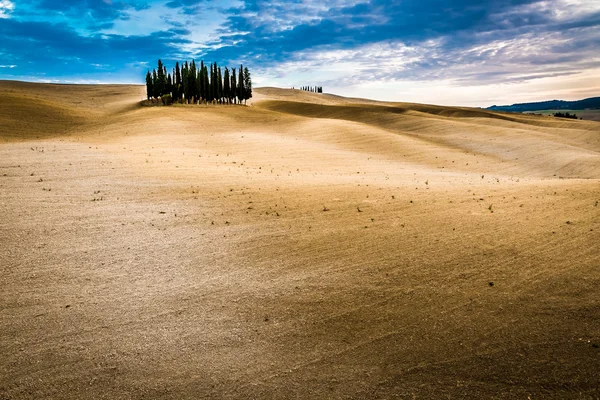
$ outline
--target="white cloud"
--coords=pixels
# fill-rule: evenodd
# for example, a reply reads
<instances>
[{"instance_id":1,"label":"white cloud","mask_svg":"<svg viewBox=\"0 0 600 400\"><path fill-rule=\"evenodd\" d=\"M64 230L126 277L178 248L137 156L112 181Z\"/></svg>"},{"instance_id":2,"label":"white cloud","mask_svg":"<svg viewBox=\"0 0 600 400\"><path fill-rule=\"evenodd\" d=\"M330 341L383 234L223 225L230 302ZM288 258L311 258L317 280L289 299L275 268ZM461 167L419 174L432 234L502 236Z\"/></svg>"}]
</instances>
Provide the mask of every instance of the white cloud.
<instances>
[{"instance_id":1,"label":"white cloud","mask_svg":"<svg viewBox=\"0 0 600 400\"><path fill-rule=\"evenodd\" d=\"M0 18L8 18L10 13L14 10L14 4L9 0L0 0Z\"/></svg>"},{"instance_id":2,"label":"white cloud","mask_svg":"<svg viewBox=\"0 0 600 400\"><path fill-rule=\"evenodd\" d=\"M259 27L273 33L292 29L296 26L304 24L316 23L322 20L325 15L330 19L337 17L328 13L332 10L354 6L360 4L367 3L367 1L345 0L330 0L326 2L314 1L299 1L292 2L284 0L275 0L261 5L258 11L254 10L250 11L242 11L239 15L247 20L254 28Z\"/></svg>"},{"instance_id":3,"label":"white cloud","mask_svg":"<svg viewBox=\"0 0 600 400\"><path fill-rule=\"evenodd\" d=\"M17 67L17 65L0 65L0 68L5 68L12 69Z\"/></svg>"},{"instance_id":4,"label":"white cloud","mask_svg":"<svg viewBox=\"0 0 600 400\"><path fill-rule=\"evenodd\" d=\"M462 106L485 107L493 105L507 105L518 103L540 101L555 99L568 100L577 100L596 96L600 91L600 83L595 77L600 75L600 69L595 69L568 76L548 77L517 83L474 83L470 85L458 85L451 79L447 79L432 81L404 81L361 83L346 87L324 87L325 91L351 97L359 97L398 102L409 102L456 106Z\"/></svg>"},{"instance_id":5,"label":"white cloud","mask_svg":"<svg viewBox=\"0 0 600 400\"><path fill-rule=\"evenodd\" d=\"M127 36L144 36L156 32L168 30L172 25L168 21L178 19L177 10L167 7L163 4L154 4L149 7L141 10L129 9L124 12L126 19L118 19L114 21L114 25L109 29L102 31L105 34L111 34Z\"/></svg>"}]
</instances>

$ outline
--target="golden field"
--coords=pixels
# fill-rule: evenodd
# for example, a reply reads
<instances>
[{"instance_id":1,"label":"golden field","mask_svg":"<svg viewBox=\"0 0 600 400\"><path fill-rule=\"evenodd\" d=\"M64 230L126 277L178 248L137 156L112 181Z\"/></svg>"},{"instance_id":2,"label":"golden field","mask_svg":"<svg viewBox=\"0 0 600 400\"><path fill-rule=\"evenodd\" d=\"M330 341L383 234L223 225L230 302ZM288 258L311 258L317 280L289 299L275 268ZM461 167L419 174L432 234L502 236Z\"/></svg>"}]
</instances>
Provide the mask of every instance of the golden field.
<instances>
[{"instance_id":1,"label":"golden field","mask_svg":"<svg viewBox=\"0 0 600 400\"><path fill-rule=\"evenodd\" d=\"M200 106L140 107L145 87L48 85L0 81L3 98L0 115L0 399L254 398L258 399L399 398L596 399L600 393L600 123L461 108L373 101L260 87L249 106Z\"/></svg>"}]
</instances>

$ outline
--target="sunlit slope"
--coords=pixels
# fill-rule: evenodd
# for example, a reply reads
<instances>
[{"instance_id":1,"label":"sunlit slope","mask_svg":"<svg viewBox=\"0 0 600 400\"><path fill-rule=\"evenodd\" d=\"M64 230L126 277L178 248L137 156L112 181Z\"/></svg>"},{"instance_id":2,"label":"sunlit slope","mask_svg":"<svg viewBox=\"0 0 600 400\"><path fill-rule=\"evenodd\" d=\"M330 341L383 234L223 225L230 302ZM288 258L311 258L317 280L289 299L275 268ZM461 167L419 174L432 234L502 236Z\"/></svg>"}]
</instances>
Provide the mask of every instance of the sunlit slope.
<instances>
[{"instance_id":1,"label":"sunlit slope","mask_svg":"<svg viewBox=\"0 0 600 400\"><path fill-rule=\"evenodd\" d=\"M384 152L397 151L397 155L420 153L419 157L408 157L408 161L425 163L433 167L441 167L467 171L484 171L490 168L497 173L519 176L545 177L594 178L600 177L600 125L594 122L565 120L548 117L498 113L479 109L459 108L403 103L391 103L384 105L374 103L356 104L341 100L334 104L336 99L327 95L320 99L318 94L304 93L298 95L302 102L286 100L264 100L256 103L256 107L285 114L304 117L308 122L318 120L316 130L328 120L344 121L362 125L363 142L369 136L372 140L373 148L363 147L365 151ZM356 136L345 137L334 130L330 133L343 143L351 143L356 140ZM398 142L403 142L403 152L394 147ZM451 165L442 162L447 159L452 159ZM422 150L423 146L429 150L425 154ZM387 132L387 136L381 136L382 131ZM406 146L408 140L413 144ZM271 88L267 93L275 91Z\"/></svg>"}]
</instances>

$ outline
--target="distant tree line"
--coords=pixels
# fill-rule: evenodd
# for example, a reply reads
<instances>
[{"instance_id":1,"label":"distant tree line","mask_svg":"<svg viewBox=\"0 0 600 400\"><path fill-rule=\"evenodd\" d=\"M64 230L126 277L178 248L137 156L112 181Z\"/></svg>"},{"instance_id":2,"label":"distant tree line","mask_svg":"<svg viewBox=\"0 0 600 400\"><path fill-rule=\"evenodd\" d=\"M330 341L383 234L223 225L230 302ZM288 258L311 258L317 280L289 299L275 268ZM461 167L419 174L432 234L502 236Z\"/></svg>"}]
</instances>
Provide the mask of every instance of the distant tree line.
<instances>
[{"instance_id":1,"label":"distant tree line","mask_svg":"<svg viewBox=\"0 0 600 400\"><path fill-rule=\"evenodd\" d=\"M238 70L225 67L224 71L216 62L207 66L203 60L198 66L193 59L189 64L187 60L180 65L178 61L172 71L168 73L167 69L159 58L157 68L146 73L147 100L161 98L164 104L169 104L173 102L189 104L204 103L233 104L240 104L252 98L252 82L249 70L241 65Z\"/></svg>"},{"instance_id":2,"label":"distant tree line","mask_svg":"<svg viewBox=\"0 0 600 400\"><path fill-rule=\"evenodd\" d=\"M323 88L319 86L303 86L299 89L302 90L315 93L323 93Z\"/></svg>"},{"instance_id":3,"label":"distant tree line","mask_svg":"<svg viewBox=\"0 0 600 400\"><path fill-rule=\"evenodd\" d=\"M553 113L554 118L555 117L564 118L574 119L578 119L577 115L575 114L571 114L568 112L556 112L558 113Z\"/></svg>"}]
</instances>

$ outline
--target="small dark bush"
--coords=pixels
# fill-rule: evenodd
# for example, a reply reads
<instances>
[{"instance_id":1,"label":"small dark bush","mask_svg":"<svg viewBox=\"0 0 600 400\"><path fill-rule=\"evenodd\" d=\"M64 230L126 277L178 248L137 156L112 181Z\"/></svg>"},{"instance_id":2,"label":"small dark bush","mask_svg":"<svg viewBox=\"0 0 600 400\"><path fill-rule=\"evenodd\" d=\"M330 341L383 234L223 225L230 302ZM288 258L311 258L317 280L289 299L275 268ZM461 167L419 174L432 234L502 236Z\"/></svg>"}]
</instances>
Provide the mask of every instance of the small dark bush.
<instances>
[{"instance_id":1,"label":"small dark bush","mask_svg":"<svg viewBox=\"0 0 600 400\"><path fill-rule=\"evenodd\" d=\"M578 119L577 115L575 114L571 114L568 112L563 113L561 112L553 113L554 117L565 118L574 119Z\"/></svg>"},{"instance_id":2,"label":"small dark bush","mask_svg":"<svg viewBox=\"0 0 600 400\"><path fill-rule=\"evenodd\" d=\"M173 104L173 100L171 95L169 94L164 94L161 98L163 105L171 105Z\"/></svg>"}]
</instances>

